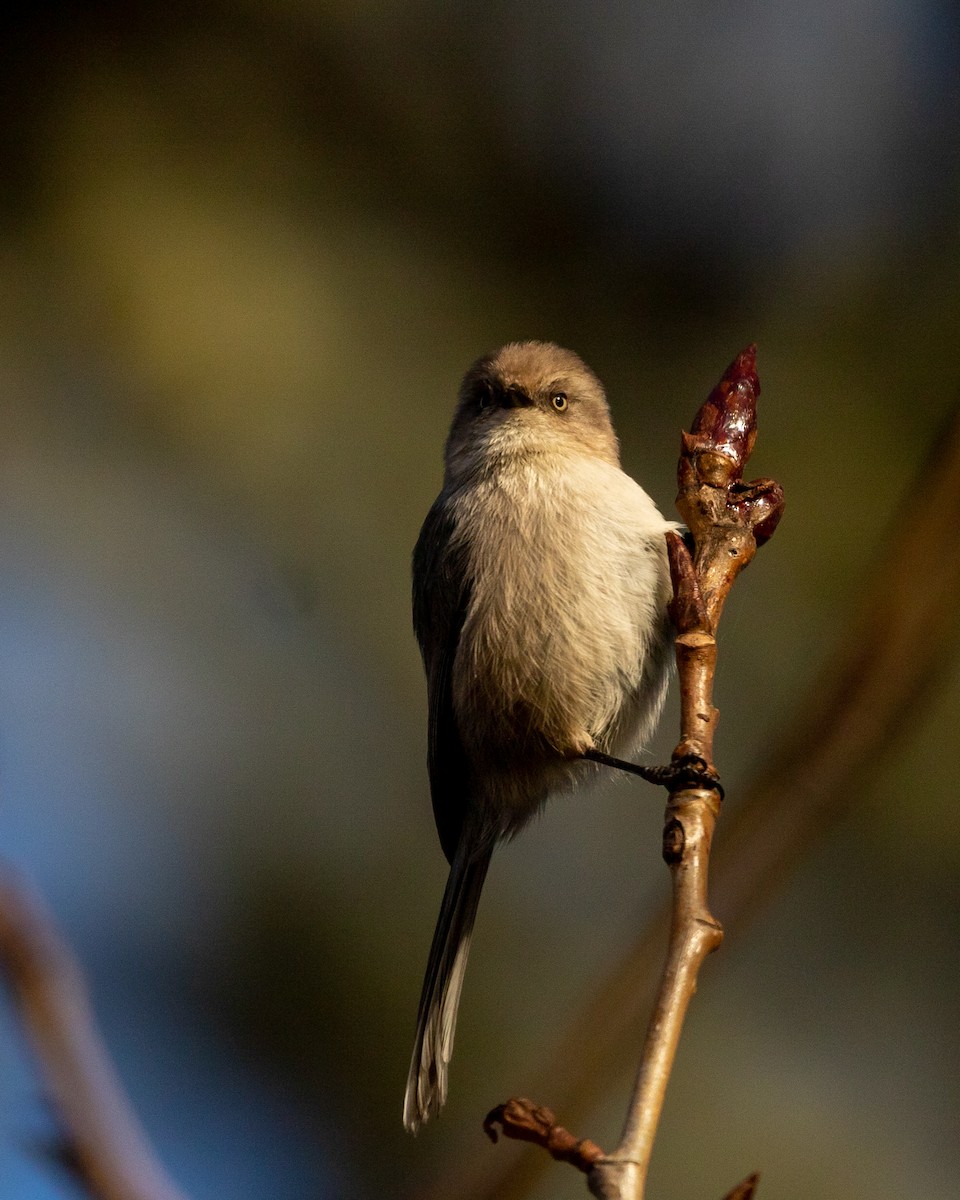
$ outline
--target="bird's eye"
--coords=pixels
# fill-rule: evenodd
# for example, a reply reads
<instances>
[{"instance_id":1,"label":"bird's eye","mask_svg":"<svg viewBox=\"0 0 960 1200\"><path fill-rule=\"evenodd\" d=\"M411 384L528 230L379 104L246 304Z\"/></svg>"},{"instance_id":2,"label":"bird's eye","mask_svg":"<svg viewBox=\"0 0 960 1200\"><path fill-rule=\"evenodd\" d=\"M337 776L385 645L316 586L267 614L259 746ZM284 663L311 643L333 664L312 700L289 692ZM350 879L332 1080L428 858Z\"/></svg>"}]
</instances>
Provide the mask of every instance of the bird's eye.
<instances>
[{"instance_id":1,"label":"bird's eye","mask_svg":"<svg viewBox=\"0 0 960 1200\"><path fill-rule=\"evenodd\" d=\"M551 402L554 408L559 412L565 411L568 406L568 399L566 394L562 392L556 392L551 397Z\"/></svg>"},{"instance_id":2,"label":"bird's eye","mask_svg":"<svg viewBox=\"0 0 960 1200\"><path fill-rule=\"evenodd\" d=\"M478 409L483 410L489 406L492 399L491 390L488 384L483 384L478 389L476 395L476 400Z\"/></svg>"}]
</instances>

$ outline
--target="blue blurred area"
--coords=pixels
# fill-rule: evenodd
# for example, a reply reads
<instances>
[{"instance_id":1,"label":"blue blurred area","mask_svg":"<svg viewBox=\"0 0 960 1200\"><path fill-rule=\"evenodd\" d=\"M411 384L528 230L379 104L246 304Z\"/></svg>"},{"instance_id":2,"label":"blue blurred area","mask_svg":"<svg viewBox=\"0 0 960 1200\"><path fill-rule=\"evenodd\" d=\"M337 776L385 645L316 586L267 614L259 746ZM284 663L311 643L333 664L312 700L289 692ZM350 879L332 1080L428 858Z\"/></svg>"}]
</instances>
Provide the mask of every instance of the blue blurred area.
<instances>
[{"instance_id":1,"label":"blue blurred area","mask_svg":"<svg viewBox=\"0 0 960 1200\"><path fill-rule=\"evenodd\" d=\"M183 999L170 994L170 979L144 976L142 965L128 964L116 970L96 973L97 1008L107 1031L113 1058L160 1156L177 1184L195 1200L229 1195L240 1200L344 1195L347 1174L325 1147L327 1130L314 1118L308 1122L302 1106L264 1078L263 1073L236 1060L236 1047L224 1044ZM59 1130L38 1088L37 1077L8 1002L3 1004L0 1090L0 1194L20 1200L44 1200L84 1194L51 1154Z\"/></svg>"},{"instance_id":2,"label":"blue blurred area","mask_svg":"<svg viewBox=\"0 0 960 1200\"><path fill-rule=\"evenodd\" d=\"M295 752L297 707L313 703L317 679L335 679L337 650L321 651L319 636L307 638L283 588L183 473L148 452L132 453L115 431L70 419L37 429L25 408L4 444L1 623L4 663L0 693L4 801L0 814L4 859L20 864L47 895L84 960L109 1045L147 1128L178 1182L193 1196L342 1195L345 1190L320 1116L278 1083L270 1068L242 1051L204 1010L197 978L219 966L216 946L245 802L254 805L286 785L276 757L289 751L294 776L309 771L314 739ZM55 1196L72 1191L62 1174L27 1151L32 1141L52 1139L56 1127L41 1105L43 1086L21 1046L10 1005L3 1006L0 1195ZM268 812L260 840L268 854L276 812ZM52 402L81 394L81 384L71 379Z\"/></svg>"}]
</instances>

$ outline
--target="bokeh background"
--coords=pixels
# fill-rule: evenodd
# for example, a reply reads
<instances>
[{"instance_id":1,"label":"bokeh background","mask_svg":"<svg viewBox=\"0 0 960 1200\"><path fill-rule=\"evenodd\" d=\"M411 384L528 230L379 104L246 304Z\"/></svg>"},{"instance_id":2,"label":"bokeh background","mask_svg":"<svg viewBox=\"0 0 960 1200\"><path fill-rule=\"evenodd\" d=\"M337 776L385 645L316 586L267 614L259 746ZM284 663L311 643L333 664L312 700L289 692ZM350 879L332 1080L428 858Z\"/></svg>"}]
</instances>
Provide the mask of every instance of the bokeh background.
<instances>
[{"instance_id":1,"label":"bokeh background","mask_svg":"<svg viewBox=\"0 0 960 1200\"><path fill-rule=\"evenodd\" d=\"M420 979L445 874L426 789L424 691L409 620L408 553L439 484L441 446L459 376L476 355L512 338L547 337L576 348L607 382L627 467L670 512L678 435L726 364L749 340L760 342L761 436L752 467L784 482L788 516L733 595L723 627L718 753L731 801L831 654L888 521L960 387L960 23L947 0L634 3L259 2L53 4L8 7L0 54L0 851L45 892L82 957L113 1054L166 1164L193 1199L411 1196L477 1145L486 1107L531 1087L551 1045L668 885L658 854L660 801L632 783L555 803L537 826L499 854L490 875L465 993L449 1110L413 1141L398 1121ZM879 778L747 930L706 966L669 1097L651 1185L662 1199L717 1195L759 1166L764 1199L955 1197L960 1158L957 1035L960 831L954 770L960 671L949 659L929 704L892 748ZM75 1194L41 1151L53 1128L9 1004L0 1022L0 1197L46 1200ZM613 1144L628 1091L625 1075L584 1133ZM583 1196L582 1179L555 1167L537 1196ZM670 753L673 708L651 756Z\"/></svg>"}]
</instances>

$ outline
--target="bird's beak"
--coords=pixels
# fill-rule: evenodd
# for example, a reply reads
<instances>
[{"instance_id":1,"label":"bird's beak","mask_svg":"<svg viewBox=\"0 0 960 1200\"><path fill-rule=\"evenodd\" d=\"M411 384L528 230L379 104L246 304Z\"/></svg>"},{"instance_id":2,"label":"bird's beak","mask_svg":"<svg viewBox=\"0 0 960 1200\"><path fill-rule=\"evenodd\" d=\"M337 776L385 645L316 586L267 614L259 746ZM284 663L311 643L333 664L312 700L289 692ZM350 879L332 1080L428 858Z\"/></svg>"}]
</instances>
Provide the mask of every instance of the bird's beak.
<instances>
[{"instance_id":1,"label":"bird's beak","mask_svg":"<svg viewBox=\"0 0 960 1200\"><path fill-rule=\"evenodd\" d=\"M515 386L505 390L503 394L503 407L513 409L531 406L533 402L523 389Z\"/></svg>"}]
</instances>

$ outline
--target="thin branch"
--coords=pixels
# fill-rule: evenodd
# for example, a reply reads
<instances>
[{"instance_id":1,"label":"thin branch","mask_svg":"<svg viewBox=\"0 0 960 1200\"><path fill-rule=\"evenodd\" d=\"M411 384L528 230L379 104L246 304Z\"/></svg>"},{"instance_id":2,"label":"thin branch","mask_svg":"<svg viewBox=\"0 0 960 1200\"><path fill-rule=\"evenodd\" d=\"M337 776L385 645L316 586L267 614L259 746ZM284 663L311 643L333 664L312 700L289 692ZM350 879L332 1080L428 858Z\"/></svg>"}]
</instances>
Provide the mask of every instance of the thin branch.
<instances>
[{"instance_id":1,"label":"thin branch","mask_svg":"<svg viewBox=\"0 0 960 1200\"><path fill-rule=\"evenodd\" d=\"M686 1013L696 988L698 972L707 955L719 947L724 933L707 906L706 881L713 827L719 814L719 803L714 792L677 792L668 802L663 846L673 880L673 915L667 959L644 1047L634 1091L619 1146L609 1157L599 1160L589 1176L590 1191L601 1200L642 1200L656 1132Z\"/></svg>"},{"instance_id":2,"label":"thin branch","mask_svg":"<svg viewBox=\"0 0 960 1200\"><path fill-rule=\"evenodd\" d=\"M558 1123L553 1111L524 1098L516 1098L494 1108L484 1120L484 1130L492 1142L496 1143L498 1139L497 1126L505 1137L534 1143L546 1149L555 1160L568 1163L585 1173L589 1173L595 1164L605 1157L603 1150L589 1139L578 1139Z\"/></svg>"},{"instance_id":3,"label":"thin branch","mask_svg":"<svg viewBox=\"0 0 960 1200\"><path fill-rule=\"evenodd\" d=\"M681 697L681 739L672 756L676 764L699 758L713 774L713 740L718 715L712 700L717 654L715 632L733 581L757 551L756 527L762 528L761 541L771 536L783 510L783 491L772 480L743 485L742 473L756 438L756 398L760 390L755 368L755 347L751 346L733 362L696 417L691 434L683 434L677 506L693 537L697 553L692 560L684 540L672 533L667 535L674 595L670 610L677 632L676 647ZM663 853L672 877L672 912L668 954L642 1054L639 1072L619 1145L609 1157L597 1161L589 1176L590 1190L602 1200L642 1200L657 1128L684 1021L703 961L722 942L723 930L708 906L707 881L711 844L721 805L718 791L679 782L672 791L664 814Z\"/></svg>"},{"instance_id":4,"label":"thin branch","mask_svg":"<svg viewBox=\"0 0 960 1200\"><path fill-rule=\"evenodd\" d=\"M710 863L713 904L728 929L742 927L789 877L792 867L869 793L869 782L892 749L915 728L923 714L923 701L952 658L957 642L956 596L960 590L960 542L951 532L960 526L960 404L956 404L910 487L838 641L838 650L811 688L779 746L773 748L737 807L728 815ZM636 1040L638 1023L650 1002L670 909L666 904L655 913L633 946L606 978L554 1048L536 1092L553 1097L567 1120L580 1124L598 1100L598 1084L606 1084L621 1062L624 1046ZM486 1151L469 1156L458 1146L447 1169L428 1186L415 1188L419 1200L438 1200L455 1194L463 1200L518 1200L528 1194L548 1164L541 1156L502 1152L495 1163Z\"/></svg>"},{"instance_id":5,"label":"thin branch","mask_svg":"<svg viewBox=\"0 0 960 1200\"><path fill-rule=\"evenodd\" d=\"M14 991L20 1013L65 1132L71 1164L88 1191L99 1200L186 1200L156 1160L113 1066L94 1019L80 967L41 898L6 868L0 876L0 963Z\"/></svg>"},{"instance_id":6,"label":"thin branch","mask_svg":"<svg viewBox=\"0 0 960 1200\"><path fill-rule=\"evenodd\" d=\"M716 656L716 630L727 595L739 572L753 559L758 543L772 535L783 510L783 491L774 481L762 480L744 486L742 475L756 438L756 401L759 391L754 345L738 355L699 411L689 434L683 434L678 472L678 507L697 548L693 559L684 539L672 531L666 535L673 589L670 613L675 629L681 698L681 737L662 779L670 789L663 836L663 853L672 877L672 915L667 956L621 1141L612 1154L598 1158L589 1173L590 1191L602 1200L642 1200L656 1132L685 1017L703 960L722 943L722 930L707 905L707 878L711 844L722 796L713 761L713 739L718 715L712 701ZM529 1120L530 1111L541 1112L526 1101L512 1101L493 1112L501 1116L517 1104L524 1116L515 1135L544 1143L543 1122Z\"/></svg>"}]
</instances>

